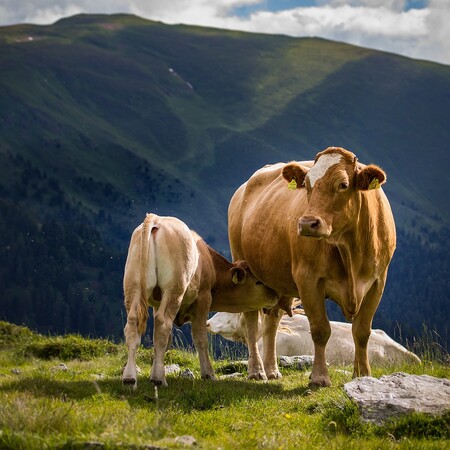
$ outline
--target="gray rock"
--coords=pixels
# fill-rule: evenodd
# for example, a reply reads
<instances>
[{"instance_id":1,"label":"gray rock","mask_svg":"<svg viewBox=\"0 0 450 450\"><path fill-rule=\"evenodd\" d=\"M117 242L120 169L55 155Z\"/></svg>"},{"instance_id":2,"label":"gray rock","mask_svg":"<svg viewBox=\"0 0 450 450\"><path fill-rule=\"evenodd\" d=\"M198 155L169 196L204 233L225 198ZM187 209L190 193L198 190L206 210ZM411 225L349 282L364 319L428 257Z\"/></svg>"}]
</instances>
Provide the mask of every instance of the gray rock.
<instances>
[{"instance_id":1,"label":"gray rock","mask_svg":"<svg viewBox=\"0 0 450 450\"><path fill-rule=\"evenodd\" d=\"M176 443L185 447L188 447L196 445L197 443L196 439L192 436L188 435L182 435L184 436L179 436L175 438L175 441Z\"/></svg>"},{"instance_id":2,"label":"gray rock","mask_svg":"<svg viewBox=\"0 0 450 450\"><path fill-rule=\"evenodd\" d=\"M381 425L385 420L403 414L416 412L434 415L441 415L450 409L450 380L438 378L426 375L411 375L402 372L383 376L379 379L368 377L357 378L345 384L344 389L347 394L358 406L362 420Z\"/></svg>"},{"instance_id":3,"label":"gray rock","mask_svg":"<svg viewBox=\"0 0 450 450\"><path fill-rule=\"evenodd\" d=\"M186 378L194 379L195 377L194 373L188 368L181 372L180 376Z\"/></svg>"},{"instance_id":4,"label":"gray rock","mask_svg":"<svg viewBox=\"0 0 450 450\"><path fill-rule=\"evenodd\" d=\"M279 363L281 367L286 367L293 368L299 370L306 370L312 367L314 359L313 355L304 355L300 356L279 356Z\"/></svg>"},{"instance_id":5,"label":"gray rock","mask_svg":"<svg viewBox=\"0 0 450 450\"><path fill-rule=\"evenodd\" d=\"M239 372L234 372L234 373L222 375L220 378L223 379L231 378L229 379L235 378L239 378L244 377L244 374Z\"/></svg>"},{"instance_id":6,"label":"gray rock","mask_svg":"<svg viewBox=\"0 0 450 450\"><path fill-rule=\"evenodd\" d=\"M172 364L170 365L165 367L165 373L166 375L173 374L178 374L181 370L180 366L177 364Z\"/></svg>"},{"instance_id":7,"label":"gray rock","mask_svg":"<svg viewBox=\"0 0 450 450\"><path fill-rule=\"evenodd\" d=\"M56 371L67 371L69 370L66 364L65 363L61 363L56 366L53 367L49 370Z\"/></svg>"}]
</instances>

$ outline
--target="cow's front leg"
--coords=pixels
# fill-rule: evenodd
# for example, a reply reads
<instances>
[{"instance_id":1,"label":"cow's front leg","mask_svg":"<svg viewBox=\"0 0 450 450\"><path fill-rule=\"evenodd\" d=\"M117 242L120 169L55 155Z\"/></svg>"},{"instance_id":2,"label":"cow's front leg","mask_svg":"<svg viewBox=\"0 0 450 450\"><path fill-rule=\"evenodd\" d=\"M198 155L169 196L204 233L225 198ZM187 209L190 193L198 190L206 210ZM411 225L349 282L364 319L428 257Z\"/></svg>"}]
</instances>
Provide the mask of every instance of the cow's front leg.
<instances>
[{"instance_id":1,"label":"cow's front leg","mask_svg":"<svg viewBox=\"0 0 450 450\"><path fill-rule=\"evenodd\" d=\"M259 335L259 320L258 322L259 311L250 311L244 313L245 317L247 332L247 343L249 355L248 364L248 379L267 380L267 377L264 368L263 362L259 353L257 342Z\"/></svg>"},{"instance_id":2,"label":"cow's front leg","mask_svg":"<svg viewBox=\"0 0 450 450\"><path fill-rule=\"evenodd\" d=\"M150 379L150 381L157 385L167 386L165 374L164 358L173 326L173 322L181 304L183 297L183 295L179 293L173 293L169 292L163 292L161 303L158 308L154 308L154 330L153 334L154 350L154 356L152 369Z\"/></svg>"},{"instance_id":3,"label":"cow's front leg","mask_svg":"<svg viewBox=\"0 0 450 450\"><path fill-rule=\"evenodd\" d=\"M279 324L283 314L283 310L276 306L274 308L270 309L268 313L263 316L262 326L263 348L263 360L265 372L268 379L276 379L283 378L278 368L276 350L276 337Z\"/></svg>"},{"instance_id":4,"label":"cow's front leg","mask_svg":"<svg viewBox=\"0 0 450 450\"><path fill-rule=\"evenodd\" d=\"M303 306L309 321L310 325L311 336L314 344L314 360L309 385L313 387L324 387L331 386L331 382L326 361L325 348L331 333L331 327L328 318L326 314L325 305L323 297L317 296L307 296L301 297ZM318 289L312 290L308 289L303 291L310 292L314 292Z\"/></svg>"},{"instance_id":5,"label":"cow's front leg","mask_svg":"<svg viewBox=\"0 0 450 450\"><path fill-rule=\"evenodd\" d=\"M199 356L199 359L201 371L201 377L204 379L216 379L212 365L209 356L208 351L207 320L208 314L211 304L211 296L210 292L201 292L193 307L192 330L192 334L194 343Z\"/></svg>"},{"instance_id":6,"label":"cow's front leg","mask_svg":"<svg viewBox=\"0 0 450 450\"><path fill-rule=\"evenodd\" d=\"M380 301L384 287L385 277L380 281L376 281L366 295L358 313L352 323L352 331L355 347L355 353L353 377L368 376L372 375L368 356L368 341L370 337L373 317Z\"/></svg>"},{"instance_id":7,"label":"cow's front leg","mask_svg":"<svg viewBox=\"0 0 450 450\"><path fill-rule=\"evenodd\" d=\"M141 336L138 330L138 306L137 304L140 300L140 295L138 292L130 303L126 302L130 307L127 313L127 323L124 329L125 338L128 351L128 356L127 363L123 371L122 380L123 385L129 385L136 389L137 387L137 378L136 355L137 349L141 341Z\"/></svg>"}]
</instances>

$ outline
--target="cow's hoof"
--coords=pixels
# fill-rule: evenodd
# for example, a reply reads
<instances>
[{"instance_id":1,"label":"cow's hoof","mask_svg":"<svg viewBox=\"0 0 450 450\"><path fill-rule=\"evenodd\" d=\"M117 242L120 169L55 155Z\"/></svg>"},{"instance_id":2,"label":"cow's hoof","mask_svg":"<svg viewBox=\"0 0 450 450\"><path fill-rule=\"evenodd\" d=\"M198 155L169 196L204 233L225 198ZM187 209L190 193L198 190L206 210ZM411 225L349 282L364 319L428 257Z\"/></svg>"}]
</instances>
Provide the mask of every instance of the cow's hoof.
<instances>
[{"instance_id":1,"label":"cow's hoof","mask_svg":"<svg viewBox=\"0 0 450 450\"><path fill-rule=\"evenodd\" d=\"M122 384L123 386L132 387L134 390L137 389L137 379L133 377L128 377L130 378L123 378L122 380Z\"/></svg>"},{"instance_id":2,"label":"cow's hoof","mask_svg":"<svg viewBox=\"0 0 450 450\"><path fill-rule=\"evenodd\" d=\"M267 378L272 380L275 379L280 379L282 378L282 374L278 371L274 371L267 374Z\"/></svg>"},{"instance_id":3,"label":"cow's hoof","mask_svg":"<svg viewBox=\"0 0 450 450\"><path fill-rule=\"evenodd\" d=\"M248 379L251 380L258 380L267 381L267 377L265 373L263 372L254 372L256 373L251 373L248 375Z\"/></svg>"},{"instance_id":4,"label":"cow's hoof","mask_svg":"<svg viewBox=\"0 0 450 450\"><path fill-rule=\"evenodd\" d=\"M322 377L317 377L311 378L311 379L308 386L311 388L325 387L329 387L332 385L329 377L321 376Z\"/></svg>"}]
</instances>

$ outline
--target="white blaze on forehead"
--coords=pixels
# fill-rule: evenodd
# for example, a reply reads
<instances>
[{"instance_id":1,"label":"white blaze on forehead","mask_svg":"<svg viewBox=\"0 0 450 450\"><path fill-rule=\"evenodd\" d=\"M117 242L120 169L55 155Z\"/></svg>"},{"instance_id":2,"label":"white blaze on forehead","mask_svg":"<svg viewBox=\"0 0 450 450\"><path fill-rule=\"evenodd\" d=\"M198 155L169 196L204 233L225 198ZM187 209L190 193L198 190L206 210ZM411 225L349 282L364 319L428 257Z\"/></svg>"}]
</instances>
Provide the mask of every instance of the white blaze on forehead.
<instances>
[{"instance_id":1,"label":"white blaze on forehead","mask_svg":"<svg viewBox=\"0 0 450 450\"><path fill-rule=\"evenodd\" d=\"M331 154L327 154L320 156L318 160L310 170L308 171L307 176L309 180L311 188L313 188L316 181L323 177L323 176L330 167L339 163L343 157L338 153L333 153Z\"/></svg>"}]
</instances>

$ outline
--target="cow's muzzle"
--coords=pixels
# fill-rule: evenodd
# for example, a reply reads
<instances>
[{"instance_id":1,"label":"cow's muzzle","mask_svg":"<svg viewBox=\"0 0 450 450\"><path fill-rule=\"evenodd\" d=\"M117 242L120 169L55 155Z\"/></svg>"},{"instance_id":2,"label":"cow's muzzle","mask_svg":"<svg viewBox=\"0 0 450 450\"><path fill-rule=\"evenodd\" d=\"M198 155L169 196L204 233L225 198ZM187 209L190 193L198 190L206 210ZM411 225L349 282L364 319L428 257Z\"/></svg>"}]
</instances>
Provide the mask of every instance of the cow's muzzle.
<instances>
[{"instance_id":1,"label":"cow's muzzle","mask_svg":"<svg viewBox=\"0 0 450 450\"><path fill-rule=\"evenodd\" d=\"M298 226L298 231L299 235L303 236L320 238L324 238L329 237L330 233L328 228L324 222L320 217L310 216L304 216L299 219Z\"/></svg>"}]
</instances>

